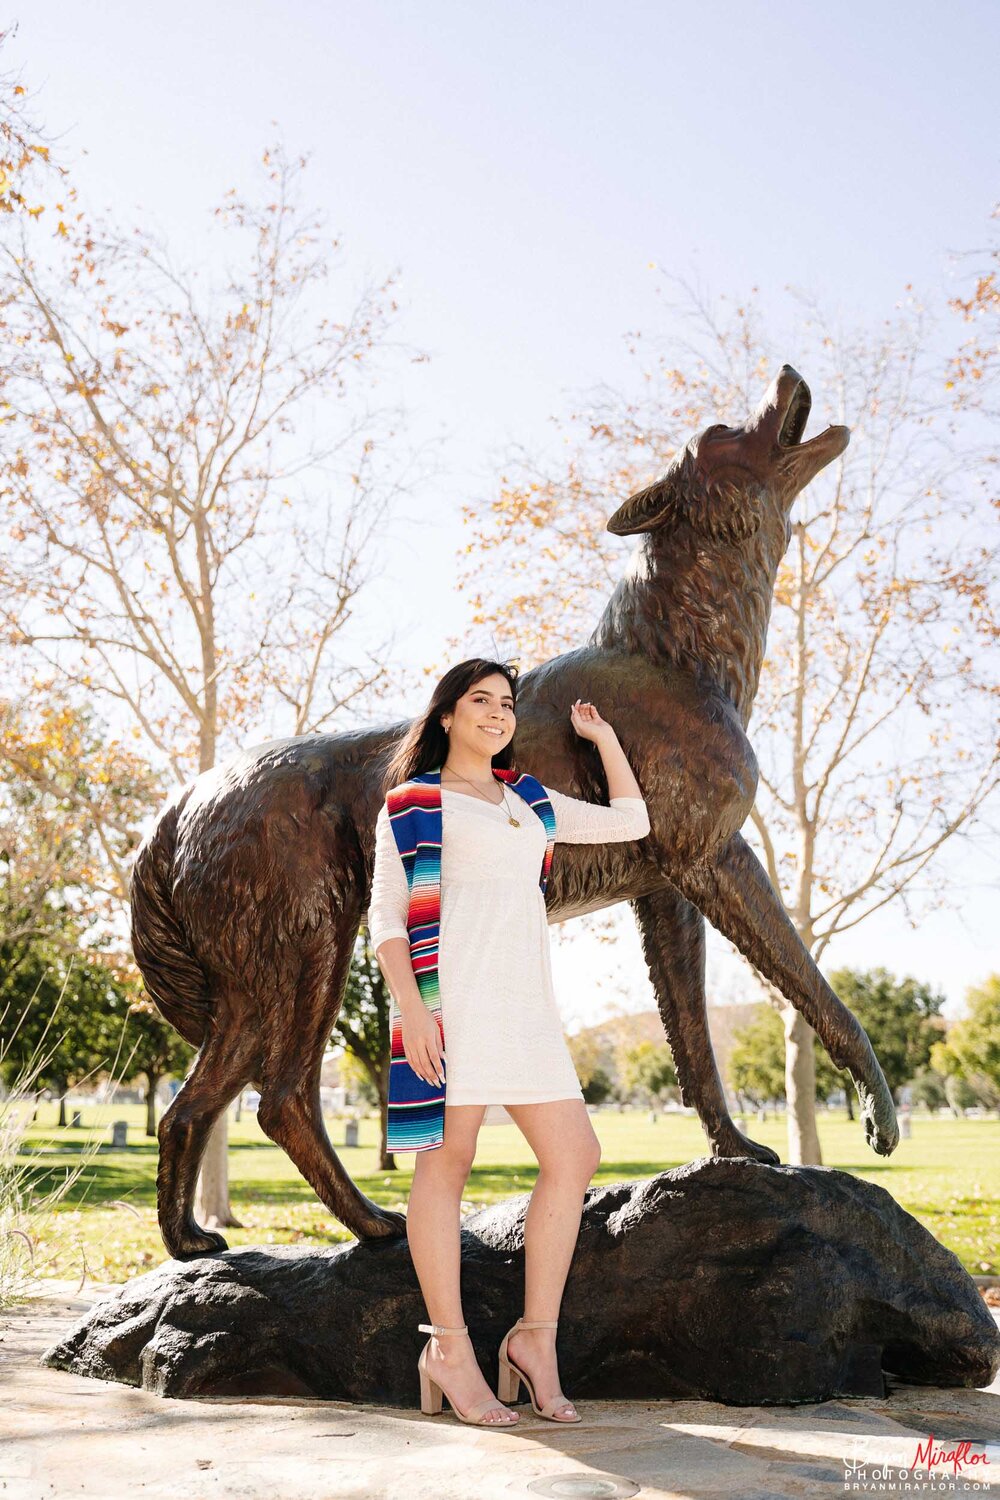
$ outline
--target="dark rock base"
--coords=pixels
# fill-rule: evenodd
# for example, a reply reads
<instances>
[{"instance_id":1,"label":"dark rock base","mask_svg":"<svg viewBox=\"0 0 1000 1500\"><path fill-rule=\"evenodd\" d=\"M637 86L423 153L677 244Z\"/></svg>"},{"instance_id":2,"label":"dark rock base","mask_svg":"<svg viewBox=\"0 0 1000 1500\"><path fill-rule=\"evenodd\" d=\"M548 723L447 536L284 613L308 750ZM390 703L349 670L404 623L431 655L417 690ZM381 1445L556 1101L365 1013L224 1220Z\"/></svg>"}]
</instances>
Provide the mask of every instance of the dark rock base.
<instances>
[{"instance_id":1,"label":"dark rock base","mask_svg":"<svg viewBox=\"0 0 1000 1500\"><path fill-rule=\"evenodd\" d=\"M886 1372L910 1384L980 1388L990 1384L1000 1366L1000 1332L958 1258L942 1246L883 1189L838 1170L705 1158L646 1180L590 1189L560 1314L558 1345L563 1388L575 1398L699 1398L739 1405L821 1402L836 1396L883 1396ZM42 1362L74 1373L131 1384L166 1396L287 1395L416 1407L420 1403L416 1361L425 1338L415 1325L428 1319L405 1238L317 1251L290 1247L229 1251L188 1262L169 1261L100 1302ZM523 1308L523 1226L528 1197L523 1195L468 1216L462 1224L462 1290L467 1323L484 1373L495 1389L498 1343Z\"/></svg>"}]
</instances>

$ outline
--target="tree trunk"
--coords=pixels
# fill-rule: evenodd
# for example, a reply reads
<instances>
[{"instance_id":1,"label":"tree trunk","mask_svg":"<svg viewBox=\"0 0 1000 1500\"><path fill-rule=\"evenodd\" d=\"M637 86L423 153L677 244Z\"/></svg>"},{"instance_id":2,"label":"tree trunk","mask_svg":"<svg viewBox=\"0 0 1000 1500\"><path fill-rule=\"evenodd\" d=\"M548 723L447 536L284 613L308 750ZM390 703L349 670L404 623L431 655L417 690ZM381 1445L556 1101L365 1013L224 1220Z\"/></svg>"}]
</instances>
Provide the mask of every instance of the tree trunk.
<instances>
[{"instance_id":1,"label":"tree trunk","mask_svg":"<svg viewBox=\"0 0 1000 1500\"><path fill-rule=\"evenodd\" d=\"M854 1118L853 1105L853 1083L849 1079L845 1084L845 1091L847 1115L848 1120L853 1122Z\"/></svg>"},{"instance_id":2,"label":"tree trunk","mask_svg":"<svg viewBox=\"0 0 1000 1500\"><path fill-rule=\"evenodd\" d=\"M785 1033L785 1070L788 1142L788 1160L790 1164L821 1165L822 1159L815 1112L815 1060L813 1046L814 1032L800 1012L786 1003L782 1008L782 1017Z\"/></svg>"},{"instance_id":3,"label":"tree trunk","mask_svg":"<svg viewBox=\"0 0 1000 1500\"><path fill-rule=\"evenodd\" d=\"M147 1112L145 1133L147 1137L156 1137L157 1133L156 1108L156 1090L160 1075L147 1070L144 1075L147 1081L147 1091L146 1102Z\"/></svg>"},{"instance_id":4,"label":"tree trunk","mask_svg":"<svg viewBox=\"0 0 1000 1500\"><path fill-rule=\"evenodd\" d=\"M388 1102L387 1094L379 1089L380 1125L379 1170L390 1171L397 1170L394 1154L387 1149Z\"/></svg>"},{"instance_id":5,"label":"tree trunk","mask_svg":"<svg viewBox=\"0 0 1000 1500\"><path fill-rule=\"evenodd\" d=\"M202 663L204 672L204 710L200 728L199 769L202 774L214 766L218 723L218 696L217 677L220 664L215 649L213 600L203 510L195 513L194 525L200 583L204 610L201 626ZM194 1207L195 1218L205 1228L243 1227L233 1213L229 1198L228 1169L228 1107L223 1110L210 1131L200 1167Z\"/></svg>"},{"instance_id":6,"label":"tree trunk","mask_svg":"<svg viewBox=\"0 0 1000 1500\"><path fill-rule=\"evenodd\" d=\"M201 1164L195 1203L195 1217L204 1228L243 1227L233 1214L229 1201L228 1178L228 1110L224 1110L211 1130Z\"/></svg>"},{"instance_id":7,"label":"tree trunk","mask_svg":"<svg viewBox=\"0 0 1000 1500\"><path fill-rule=\"evenodd\" d=\"M61 1090L59 1100L59 1107L58 1126L65 1128L67 1124L66 1111L66 1094L67 1086L64 1085Z\"/></svg>"},{"instance_id":8,"label":"tree trunk","mask_svg":"<svg viewBox=\"0 0 1000 1500\"><path fill-rule=\"evenodd\" d=\"M385 1171L396 1171L397 1167L393 1153L389 1152L387 1147L388 1125L388 1107L389 1061L380 1066L366 1056L363 1061L372 1083L379 1105L380 1131L379 1154L379 1169Z\"/></svg>"}]
</instances>

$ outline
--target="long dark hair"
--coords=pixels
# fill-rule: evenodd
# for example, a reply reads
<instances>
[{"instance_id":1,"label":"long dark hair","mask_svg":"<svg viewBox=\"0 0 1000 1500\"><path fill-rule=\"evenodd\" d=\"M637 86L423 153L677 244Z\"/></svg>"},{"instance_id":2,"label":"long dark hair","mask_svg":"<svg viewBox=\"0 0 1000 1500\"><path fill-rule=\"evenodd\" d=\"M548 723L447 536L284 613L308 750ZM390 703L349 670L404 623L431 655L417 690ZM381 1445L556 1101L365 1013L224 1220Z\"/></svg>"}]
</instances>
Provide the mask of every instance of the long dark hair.
<instances>
[{"instance_id":1,"label":"long dark hair","mask_svg":"<svg viewBox=\"0 0 1000 1500\"><path fill-rule=\"evenodd\" d=\"M439 681L423 714L414 721L388 763L382 780L381 794L384 798L388 791L413 776L444 765L448 751L448 736L440 721L442 715L454 712L458 699L479 681L495 673L500 673L507 679L516 710L518 669L517 664L473 657L449 669ZM516 769L512 750L516 735L492 759L492 765L499 769Z\"/></svg>"}]
</instances>

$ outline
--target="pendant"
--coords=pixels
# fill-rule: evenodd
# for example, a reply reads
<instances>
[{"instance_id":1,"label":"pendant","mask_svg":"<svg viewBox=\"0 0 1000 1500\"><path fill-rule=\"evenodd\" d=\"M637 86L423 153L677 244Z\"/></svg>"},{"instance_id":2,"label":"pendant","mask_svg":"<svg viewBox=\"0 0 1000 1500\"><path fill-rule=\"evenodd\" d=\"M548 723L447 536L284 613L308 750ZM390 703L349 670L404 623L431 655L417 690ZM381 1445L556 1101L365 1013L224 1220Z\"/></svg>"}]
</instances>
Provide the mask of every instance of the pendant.
<instances>
[{"instance_id":1,"label":"pendant","mask_svg":"<svg viewBox=\"0 0 1000 1500\"><path fill-rule=\"evenodd\" d=\"M508 820L510 824L515 827L521 827L519 820L510 815Z\"/></svg>"}]
</instances>

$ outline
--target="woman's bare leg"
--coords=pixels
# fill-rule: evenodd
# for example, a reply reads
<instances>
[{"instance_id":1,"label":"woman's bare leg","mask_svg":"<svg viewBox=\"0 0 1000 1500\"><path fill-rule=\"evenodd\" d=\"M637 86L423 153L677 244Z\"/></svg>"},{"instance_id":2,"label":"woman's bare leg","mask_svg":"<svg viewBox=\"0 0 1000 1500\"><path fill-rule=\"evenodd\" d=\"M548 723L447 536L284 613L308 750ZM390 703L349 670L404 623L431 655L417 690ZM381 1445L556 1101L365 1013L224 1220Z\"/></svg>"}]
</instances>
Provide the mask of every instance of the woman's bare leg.
<instances>
[{"instance_id":1,"label":"woman's bare leg","mask_svg":"<svg viewBox=\"0 0 1000 1500\"><path fill-rule=\"evenodd\" d=\"M505 1106L538 1158L539 1171L525 1220L525 1281L524 1320L557 1320L566 1279L578 1237L585 1191L600 1161L600 1146L583 1100L573 1099L530 1105ZM555 1329L524 1329L507 1340L510 1356L530 1375L540 1407L560 1394ZM577 1413L570 1402L554 1414L573 1418Z\"/></svg>"},{"instance_id":2,"label":"woman's bare leg","mask_svg":"<svg viewBox=\"0 0 1000 1500\"><path fill-rule=\"evenodd\" d=\"M407 1211L407 1240L428 1313L427 1321L454 1328L465 1324L460 1291L460 1237L461 1199L475 1155L478 1134L486 1106L446 1106L442 1146L417 1153ZM430 1375L450 1394L463 1412L493 1393L480 1370L468 1334L432 1336L426 1364ZM487 1414L485 1420L497 1425L513 1425L520 1417L506 1407Z\"/></svg>"}]
</instances>

